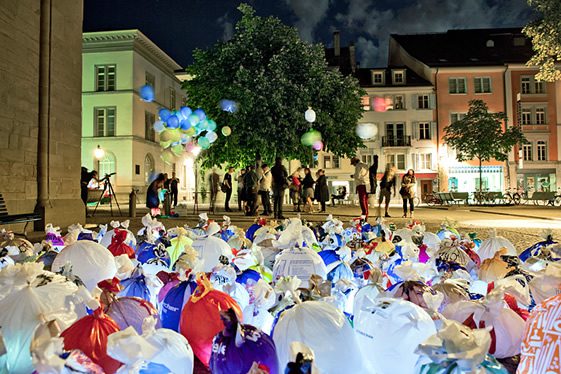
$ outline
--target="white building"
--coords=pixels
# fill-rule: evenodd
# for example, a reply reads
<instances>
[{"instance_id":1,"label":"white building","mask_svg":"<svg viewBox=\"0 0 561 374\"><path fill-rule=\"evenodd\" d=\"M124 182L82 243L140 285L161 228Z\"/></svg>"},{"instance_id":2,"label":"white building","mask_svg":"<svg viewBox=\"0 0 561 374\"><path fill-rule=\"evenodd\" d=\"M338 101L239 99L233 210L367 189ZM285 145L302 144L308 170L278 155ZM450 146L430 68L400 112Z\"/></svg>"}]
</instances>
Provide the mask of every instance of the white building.
<instances>
[{"instance_id":1,"label":"white building","mask_svg":"<svg viewBox=\"0 0 561 374\"><path fill-rule=\"evenodd\" d=\"M140 189L142 195L153 174L161 172L175 172L180 180L180 199L192 197L186 192L194 189L193 162L185 157L177 159L174 164L165 164L160 157L161 151L157 135L153 129L153 123L157 119L159 107L178 108L185 102L185 96L175 72L182 68L157 46L138 30L123 30L121 31L83 33L82 111L82 165L90 169L97 169L100 177L115 172L112 182L117 193L121 198L133 188ZM142 101L139 96L139 88L146 84L151 84L155 89L155 99L152 103ZM93 153L98 146L105 151L105 156L99 161Z\"/></svg>"}]
</instances>

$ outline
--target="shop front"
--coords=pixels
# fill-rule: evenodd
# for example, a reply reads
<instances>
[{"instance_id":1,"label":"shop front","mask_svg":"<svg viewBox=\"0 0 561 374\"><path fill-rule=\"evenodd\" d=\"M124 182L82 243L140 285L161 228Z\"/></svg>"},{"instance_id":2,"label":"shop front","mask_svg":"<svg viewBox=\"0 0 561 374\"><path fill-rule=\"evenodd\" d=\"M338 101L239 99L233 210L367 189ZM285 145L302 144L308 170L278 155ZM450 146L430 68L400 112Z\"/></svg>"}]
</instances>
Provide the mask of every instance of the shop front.
<instances>
[{"instance_id":1,"label":"shop front","mask_svg":"<svg viewBox=\"0 0 561 374\"><path fill-rule=\"evenodd\" d=\"M524 190L529 192L540 191L556 191L556 169L523 169L517 171L517 181L518 187Z\"/></svg>"},{"instance_id":2,"label":"shop front","mask_svg":"<svg viewBox=\"0 0 561 374\"><path fill-rule=\"evenodd\" d=\"M479 189L480 183L479 167L475 166L455 166L448 169L448 191L465 192L473 192ZM504 187L504 170L503 166L482 166L482 189L485 191L503 191Z\"/></svg>"}]
</instances>

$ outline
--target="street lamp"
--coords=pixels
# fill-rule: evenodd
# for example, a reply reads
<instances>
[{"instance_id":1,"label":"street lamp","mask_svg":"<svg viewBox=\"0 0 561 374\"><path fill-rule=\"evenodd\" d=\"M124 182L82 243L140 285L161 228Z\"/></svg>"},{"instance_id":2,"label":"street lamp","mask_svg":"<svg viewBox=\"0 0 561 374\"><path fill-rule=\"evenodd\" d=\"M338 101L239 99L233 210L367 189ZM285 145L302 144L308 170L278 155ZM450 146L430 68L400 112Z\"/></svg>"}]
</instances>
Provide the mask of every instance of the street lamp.
<instances>
[{"instance_id":1,"label":"street lamp","mask_svg":"<svg viewBox=\"0 0 561 374\"><path fill-rule=\"evenodd\" d=\"M101 145L97 145L97 147L94 151L94 155L97 160L101 160L105 155L105 151L99 146Z\"/></svg>"}]
</instances>

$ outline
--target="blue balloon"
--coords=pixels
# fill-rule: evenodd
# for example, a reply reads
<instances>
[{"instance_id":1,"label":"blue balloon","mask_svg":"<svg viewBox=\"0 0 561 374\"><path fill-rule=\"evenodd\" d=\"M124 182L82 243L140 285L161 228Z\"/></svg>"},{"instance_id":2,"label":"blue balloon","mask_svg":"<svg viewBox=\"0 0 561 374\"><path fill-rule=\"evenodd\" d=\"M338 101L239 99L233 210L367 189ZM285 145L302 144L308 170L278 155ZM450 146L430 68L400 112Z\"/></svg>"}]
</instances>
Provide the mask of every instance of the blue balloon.
<instances>
[{"instance_id":1,"label":"blue balloon","mask_svg":"<svg viewBox=\"0 0 561 374\"><path fill-rule=\"evenodd\" d=\"M152 102L155 98L154 88L150 85L146 85L142 86L139 91L140 96L143 101L148 102Z\"/></svg>"},{"instance_id":2,"label":"blue balloon","mask_svg":"<svg viewBox=\"0 0 561 374\"><path fill-rule=\"evenodd\" d=\"M184 106L180 108L180 111L183 117L188 118L192 113L192 112L191 108L187 107L188 106Z\"/></svg>"},{"instance_id":3,"label":"blue balloon","mask_svg":"<svg viewBox=\"0 0 561 374\"><path fill-rule=\"evenodd\" d=\"M162 132L165 128L165 126L163 122L159 120L155 122L153 126L154 130L158 133Z\"/></svg>"},{"instance_id":4,"label":"blue balloon","mask_svg":"<svg viewBox=\"0 0 561 374\"><path fill-rule=\"evenodd\" d=\"M180 121L180 126L181 130L187 130L192 127L191 123L186 119L184 119Z\"/></svg>"},{"instance_id":5,"label":"blue balloon","mask_svg":"<svg viewBox=\"0 0 561 374\"><path fill-rule=\"evenodd\" d=\"M188 116L188 119L192 126L196 126L199 122L200 121L199 117L195 114L192 114Z\"/></svg>"},{"instance_id":6,"label":"blue balloon","mask_svg":"<svg viewBox=\"0 0 561 374\"><path fill-rule=\"evenodd\" d=\"M219 102L220 107L223 111L231 113L235 113L236 112L238 108L238 104L235 101L231 100L224 99Z\"/></svg>"},{"instance_id":7,"label":"blue balloon","mask_svg":"<svg viewBox=\"0 0 561 374\"><path fill-rule=\"evenodd\" d=\"M206 119L206 114L203 109L199 108L198 107L193 113L198 116L201 121L205 119Z\"/></svg>"},{"instance_id":8,"label":"blue balloon","mask_svg":"<svg viewBox=\"0 0 561 374\"><path fill-rule=\"evenodd\" d=\"M170 116L172 115L170 111L168 109L164 108L163 108L159 110L159 116L162 121L167 121Z\"/></svg>"},{"instance_id":9,"label":"blue balloon","mask_svg":"<svg viewBox=\"0 0 561 374\"><path fill-rule=\"evenodd\" d=\"M179 121L177 117L178 116L172 115L167 119L167 127L173 129L178 128L179 126Z\"/></svg>"},{"instance_id":10,"label":"blue balloon","mask_svg":"<svg viewBox=\"0 0 561 374\"><path fill-rule=\"evenodd\" d=\"M215 121L213 120L208 120L208 125L207 127L209 131L215 131L217 127L217 125Z\"/></svg>"}]
</instances>

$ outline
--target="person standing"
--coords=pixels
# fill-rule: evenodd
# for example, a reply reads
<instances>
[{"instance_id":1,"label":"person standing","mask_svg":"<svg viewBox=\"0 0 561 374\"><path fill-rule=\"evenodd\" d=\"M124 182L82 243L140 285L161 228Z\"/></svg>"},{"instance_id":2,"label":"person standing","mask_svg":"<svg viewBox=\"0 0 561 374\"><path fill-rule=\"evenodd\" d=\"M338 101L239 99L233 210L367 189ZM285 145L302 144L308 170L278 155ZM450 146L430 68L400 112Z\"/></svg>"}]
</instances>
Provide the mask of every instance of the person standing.
<instances>
[{"instance_id":1,"label":"person standing","mask_svg":"<svg viewBox=\"0 0 561 374\"><path fill-rule=\"evenodd\" d=\"M169 191L170 181L169 177L167 173L164 173L164 178L165 178L163 186L163 188L167 190L168 191Z\"/></svg>"},{"instance_id":2,"label":"person standing","mask_svg":"<svg viewBox=\"0 0 561 374\"><path fill-rule=\"evenodd\" d=\"M272 213L270 199L270 194L272 186L272 177L270 167L266 164L261 165L261 170L262 170L259 182L259 194L261 198L261 203L263 207L263 211L262 215L267 216Z\"/></svg>"},{"instance_id":3,"label":"person standing","mask_svg":"<svg viewBox=\"0 0 561 374\"><path fill-rule=\"evenodd\" d=\"M209 211L213 212L214 214L215 210L215 205L219 189L220 177L216 171L216 168L213 168L211 173L209 176L209 184L210 198L210 202Z\"/></svg>"},{"instance_id":4,"label":"person standing","mask_svg":"<svg viewBox=\"0 0 561 374\"><path fill-rule=\"evenodd\" d=\"M309 213L313 213L313 202L312 200L314 196L314 186L315 182L311 174L311 170L309 168L305 168L304 171L305 176L302 182L303 196L305 203L304 211Z\"/></svg>"},{"instance_id":5,"label":"person standing","mask_svg":"<svg viewBox=\"0 0 561 374\"><path fill-rule=\"evenodd\" d=\"M153 217L159 216L161 212L159 208L160 201L159 196L159 190L164 187L165 178L164 174L160 173L157 177L149 186L146 193L146 205L150 210Z\"/></svg>"},{"instance_id":6,"label":"person standing","mask_svg":"<svg viewBox=\"0 0 561 374\"><path fill-rule=\"evenodd\" d=\"M258 178L254 164L248 167L247 171L244 176L244 195L247 202L246 215L253 216L257 214L257 207L258 185Z\"/></svg>"},{"instance_id":7,"label":"person standing","mask_svg":"<svg viewBox=\"0 0 561 374\"><path fill-rule=\"evenodd\" d=\"M174 208L178 207L177 206L178 198L178 188L179 180L176 176L176 172L172 172L172 177L169 184L170 189L171 193L171 199L173 203Z\"/></svg>"},{"instance_id":8,"label":"person standing","mask_svg":"<svg viewBox=\"0 0 561 374\"><path fill-rule=\"evenodd\" d=\"M244 169L241 169L239 174L237 177L237 191L238 197L237 195L238 203L238 208L240 212L242 211L242 207L244 207L244 199L245 201L244 192L244 176L246 172L246 168L242 168Z\"/></svg>"},{"instance_id":9,"label":"person standing","mask_svg":"<svg viewBox=\"0 0 561 374\"><path fill-rule=\"evenodd\" d=\"M378 159L378 155L374 155L373 158L373 163L369 168L369 176L370 188L370 192L371 196L376 194L377 186L377 177Z\"/></svg>"},{"instance_id":10,"label":"person standing","mask_svg":"<svg viewBox=\"0 0 561 374\"><path fill-rule=\"evenodd\" d=\"M287 181L288 177L288 173L284 165L282 165L282 160L279 156L275 160L275 165L271 169L272 181L273 201L274 217L278 219L284 219L282 208L284 197L284 193L288 185Z\"/></svg>"},{"instance_id":11,"label":"person standing","mask_svg":"<svg viewBox=\"0 0 561 374\"><path fill-rule=\"evenodd\" d=\"M314 195L315 199L320 203L321 207L320 213L326 212L326 203L329 199L329 191L325 174L325 172L323 169L319 169L316 174L317 178L315 186L315 191Z\"/></svg>"},{"instance_id":12,"label":"person standing","mask_svg":"<svg viewBox=\"0 0 561 374\"><path fill-rule=\"evenodd\" d=\"M391 197L393 188L393 195L396 196L396 186L397 182L396 175L396 170L395 166L391 166L391 164L387 164L386 169L382 178L380 182L380 190L378 212L378 216L381 216L381 204L385 201L385 213L384 217L391 217L388 212Z\"/></svg>"},{"instance_id":13,"label":"person standing","mask_svg":"<svg viewBox=\"0 0 561 374\"><path fill-rule=\"evenodd\" d=\"M355 166L355 171L353 176L358 196L361 209L361 214L366 221L368 218L368 200L367 187L369 176L369 169L367 165L359 160L356 156L351 159L351 165Z\"/></svg>"},{"instance_id":14,"label":"person standing","mask_svg":"<svg viewBox=\"0 0 561 374\"><path fill-rule=\"evenodd\" d=\"M293 212L301 212L300 206L302 201L301 196L302 196L301 185L302 182L300 176L300 172L298 168L291 176L290 181L290 197L292 201L293 205Z\"/></svg>"},{"instance_id":15,"label":"person standing","mask_svg":"<svg viewBox=\"0 0 561 374\"><path fill-rule=\"evenodd\" d=\"M403 200L403 218L407 218L407 202L409 202L409 209L410 217L413 218L414 208L414 202L416 181L415 174L413 169L409 169L406 174L402 178L401 183L400 194Z\"/></svg>"},{"instance_id":16,"label":"person standing","mask_svg":"<svg viewBox=\"0 0 561 374\"><path fill-rule=\"evenodd\" d=\"M233 189L232 180L232 175L234 172L234 168L229 166L228 171L224 176L223 185L223 190L226 196L225 197L225 211L228 212L232 212L232 211L229 206L229 201L230 201Z\"/></svg>"}]
</instances>

